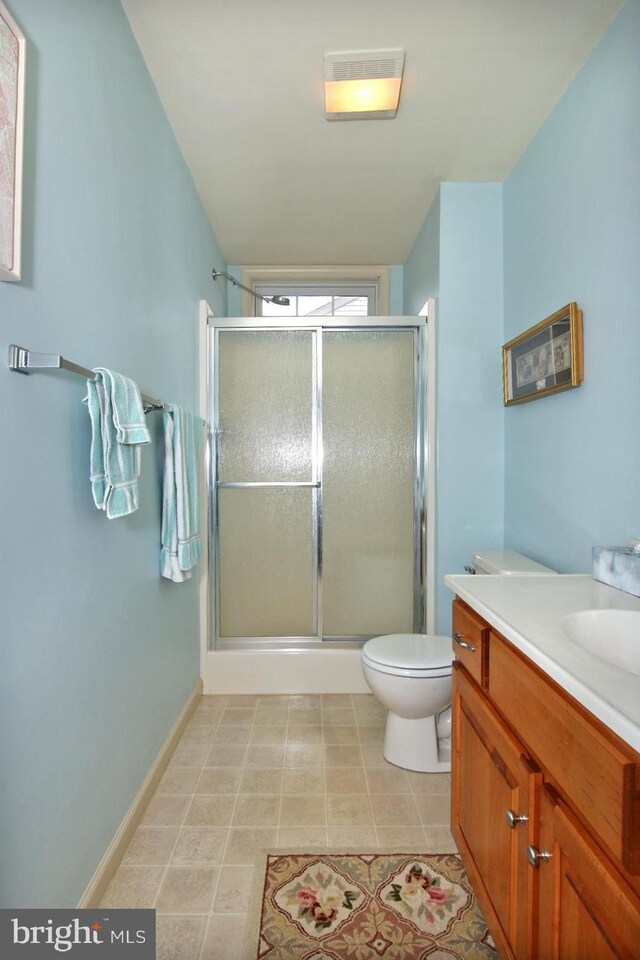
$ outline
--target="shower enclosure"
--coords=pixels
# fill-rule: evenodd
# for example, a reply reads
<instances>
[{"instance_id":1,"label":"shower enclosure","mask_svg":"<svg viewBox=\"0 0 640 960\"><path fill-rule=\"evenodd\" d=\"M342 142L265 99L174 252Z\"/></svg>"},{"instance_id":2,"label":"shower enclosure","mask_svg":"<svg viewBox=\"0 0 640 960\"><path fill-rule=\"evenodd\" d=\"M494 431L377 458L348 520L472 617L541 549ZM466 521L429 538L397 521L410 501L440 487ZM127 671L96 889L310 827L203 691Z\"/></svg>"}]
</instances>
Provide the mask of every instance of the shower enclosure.
<instances>
[{"instance_id":1,"label":"shower enclosure","mask_svg":"<svg viewBox=\"0 0 640 960\"><path fill-rule=\"evenodd\" d=\"M265 647L284 649L353 643L382 633L424 631L426 451L426 328L423 318L349 318L348 325L340 319L271 318L213 319L209 330L210 414L210 564L211 648Z\"/></svg>"}]
</instances>

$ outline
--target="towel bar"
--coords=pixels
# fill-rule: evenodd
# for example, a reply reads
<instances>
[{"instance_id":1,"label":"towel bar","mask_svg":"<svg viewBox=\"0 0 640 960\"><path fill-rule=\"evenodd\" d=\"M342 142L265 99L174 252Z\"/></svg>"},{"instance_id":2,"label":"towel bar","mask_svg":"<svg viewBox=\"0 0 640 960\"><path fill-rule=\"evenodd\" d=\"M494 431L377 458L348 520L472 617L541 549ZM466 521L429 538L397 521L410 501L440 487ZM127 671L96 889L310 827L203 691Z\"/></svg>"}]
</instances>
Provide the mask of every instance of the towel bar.
<instances>
[{"instance_id":1,"label":"towel bar","mask_svg":"<svg viewBox=\"0 0 640 960\"><path fill-rule=\"evenodd\" d=\"M30 370L47 369L65 369L91 380L94 380L94 371L69 361L62 356L54 354L36 353L11 343L9 347L8 366L12 371L29 375ZM144 405L151 410L170 410L169 404L141 393L141 397Z\"/></svg>"}]
</instances>

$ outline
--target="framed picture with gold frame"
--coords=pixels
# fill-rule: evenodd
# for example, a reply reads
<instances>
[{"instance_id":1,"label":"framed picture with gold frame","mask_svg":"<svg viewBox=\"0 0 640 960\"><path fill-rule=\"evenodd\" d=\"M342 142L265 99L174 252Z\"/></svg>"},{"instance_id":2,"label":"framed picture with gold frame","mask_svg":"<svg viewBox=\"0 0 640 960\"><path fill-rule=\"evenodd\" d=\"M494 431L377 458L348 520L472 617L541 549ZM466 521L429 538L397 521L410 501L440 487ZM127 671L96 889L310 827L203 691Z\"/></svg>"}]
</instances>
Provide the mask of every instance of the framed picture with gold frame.
<instances>
[{"instance_id":1,"label":"framed picture with gold frame","mask_svg":"<svg viewBox=\"0 0 640 960\"><path fill-rule=\"evenodd\" d=\"M579 386L583 379L582 314L576 303L572 302L502 346L503 384L503 400L505 406L524 402L564 390Z\"/></svg>"}]
</instances>

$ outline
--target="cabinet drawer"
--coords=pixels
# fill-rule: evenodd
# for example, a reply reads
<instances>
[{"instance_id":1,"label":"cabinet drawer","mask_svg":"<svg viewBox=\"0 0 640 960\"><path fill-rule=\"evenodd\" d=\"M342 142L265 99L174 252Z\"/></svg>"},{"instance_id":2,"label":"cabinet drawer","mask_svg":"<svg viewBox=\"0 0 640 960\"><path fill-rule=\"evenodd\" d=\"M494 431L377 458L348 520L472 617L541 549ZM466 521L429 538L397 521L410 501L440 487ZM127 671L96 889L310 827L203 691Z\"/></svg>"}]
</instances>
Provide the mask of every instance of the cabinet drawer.
<instances>
[{"instance_id":1,"label":"cabinet drawer","mask_svg":"<svg viewBox=\"0 0 640 960\"><path fill-rule=\"evenodd\" d=\"M463 665L480 686L487 688L488 670L488 650L489 630L484 622L478 617L458 599L453 601L452 626L452 639L455 656Z\"/></svg>"},{"instance_id":2,"label":"cabinet drawer","mask_svg":"<svg viewBox=\"0 0 640 960\"><path fill-rule=\"evenodd\" d=\"M593 831L631 873L640 873L640 814L637 788L640 783L640 765L634 752L612 735L564 692L531 665L504 640L492 632L489 656L489 695L506 720L517 730L525 731L528 748L559 789Z\"/></svg>"}]
</instances>

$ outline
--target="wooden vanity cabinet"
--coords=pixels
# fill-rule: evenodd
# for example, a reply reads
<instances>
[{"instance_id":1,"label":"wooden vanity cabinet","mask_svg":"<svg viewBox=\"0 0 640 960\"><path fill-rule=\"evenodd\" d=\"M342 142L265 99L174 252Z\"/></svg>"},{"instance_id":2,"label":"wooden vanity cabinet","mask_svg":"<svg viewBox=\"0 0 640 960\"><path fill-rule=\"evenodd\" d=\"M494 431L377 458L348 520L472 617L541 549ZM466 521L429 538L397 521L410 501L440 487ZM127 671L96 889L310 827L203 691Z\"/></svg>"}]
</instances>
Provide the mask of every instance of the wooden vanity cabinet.
<instances>
[{"instance_id":1,"label":"wooden vanity cabinet","mask_svg":"<svg viewBox=\"0 0 640 960\"><path fill-rule=\"evenodd\" d=\"M640 757L457 598L454 605L454 629L467 638L472 623L481 656L468 668L469 651L454 644L452 762L452 832L502 960L640 960Z\"/></svg>"},{"instance_id":2,"label":"wooden vanity cabinet","mask_svg":"<svg viewBox=\"0 0 640 960\"><path fill-rule=\"evenodd\" d=\"M479 692L460 665L456 663L453 678L454 775L452 781L452 807L453 833L459 848L465 855L465 866L475 889L484 888L487 896L482 901L492 935L502 956L530 960L536 936L532 910L538 873L527 869L526 844L538 842L535 830L541 774L530 761L524 749L488 701Z\"/></svg>"}]
</instances>

